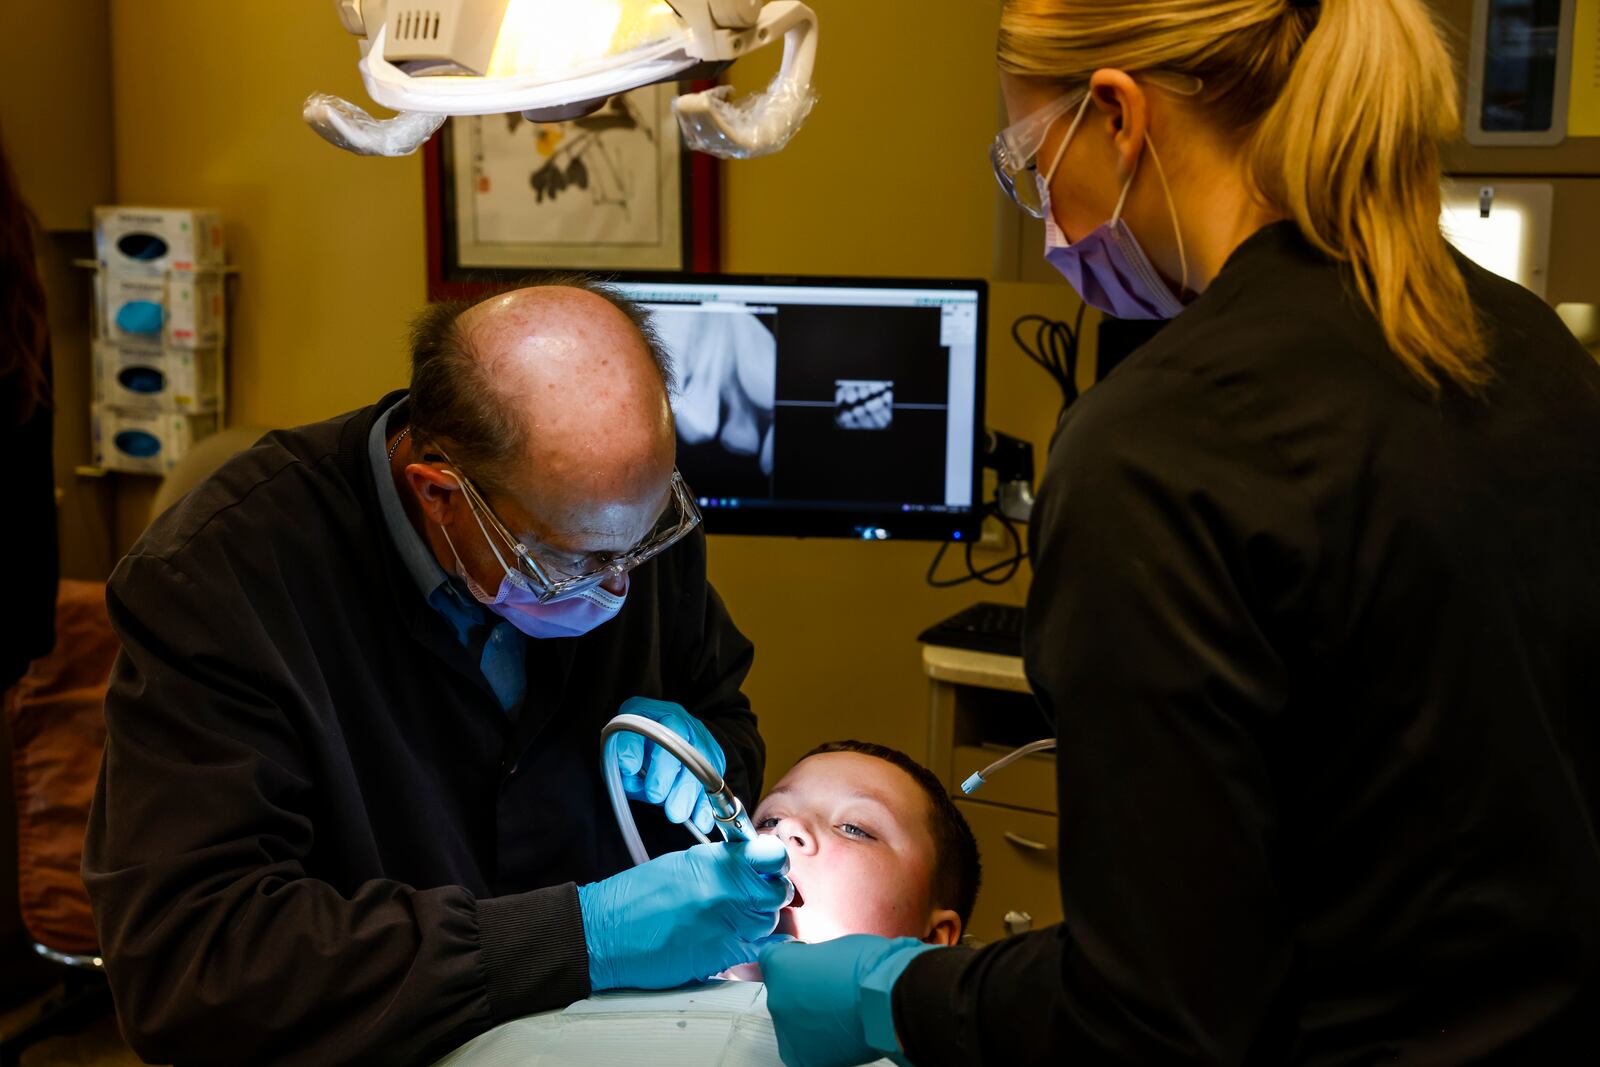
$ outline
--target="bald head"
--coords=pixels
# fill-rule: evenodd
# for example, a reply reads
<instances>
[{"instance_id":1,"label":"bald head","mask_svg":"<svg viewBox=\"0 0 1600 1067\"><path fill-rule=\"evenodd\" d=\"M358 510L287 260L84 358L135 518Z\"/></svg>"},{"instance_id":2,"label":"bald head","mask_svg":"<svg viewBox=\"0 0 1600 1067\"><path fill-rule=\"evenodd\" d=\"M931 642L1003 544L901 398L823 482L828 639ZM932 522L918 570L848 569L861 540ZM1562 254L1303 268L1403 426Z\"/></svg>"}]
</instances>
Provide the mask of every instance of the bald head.
<instances>
[{"instance_id":1,"label":"bald head","mask_svg":"<svg viewBox=\"0 0 1600 1067\"><path fill-rule=\"evenodd\" d=\"M415 325L411 423L421 439L439 444L484 490L511 496L544 525L556 528L564 539L615 535L660 512L673 465L675 439L667 392L669 376L664 356L641 311L618 296L578 280L576 284L547 284L516 289L473 305L430 309Z\"/></svg>"}]
</instances>

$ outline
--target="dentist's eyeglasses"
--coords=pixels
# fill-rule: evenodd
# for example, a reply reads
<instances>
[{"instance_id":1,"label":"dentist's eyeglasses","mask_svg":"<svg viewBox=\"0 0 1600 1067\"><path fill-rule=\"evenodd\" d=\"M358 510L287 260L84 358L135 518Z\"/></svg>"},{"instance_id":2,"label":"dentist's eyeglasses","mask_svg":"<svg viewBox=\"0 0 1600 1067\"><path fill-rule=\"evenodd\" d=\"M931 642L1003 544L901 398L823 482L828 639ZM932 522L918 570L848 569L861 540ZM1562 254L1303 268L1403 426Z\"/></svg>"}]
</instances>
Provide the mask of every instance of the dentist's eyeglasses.
<instances>
[{"instance_id":1,"label":"dentist's eyeglasses","mask_svg":"<svg viewBox=\"0 0 1600 1067\"><path fill-rule=\"evenodd\" d=\"M564 554L542 545L524 543L495 513L473 482L441 451L459 483L464 497L498 558L510 577L544 603L585 591L613 576L620 576L657 555L687 535L702 519L688 488L676 467L671 476L669 501L650 533L623 553ZM512 558L510 564L501 553L501 546L509 550Z\"/></svg>"}]
</instances>

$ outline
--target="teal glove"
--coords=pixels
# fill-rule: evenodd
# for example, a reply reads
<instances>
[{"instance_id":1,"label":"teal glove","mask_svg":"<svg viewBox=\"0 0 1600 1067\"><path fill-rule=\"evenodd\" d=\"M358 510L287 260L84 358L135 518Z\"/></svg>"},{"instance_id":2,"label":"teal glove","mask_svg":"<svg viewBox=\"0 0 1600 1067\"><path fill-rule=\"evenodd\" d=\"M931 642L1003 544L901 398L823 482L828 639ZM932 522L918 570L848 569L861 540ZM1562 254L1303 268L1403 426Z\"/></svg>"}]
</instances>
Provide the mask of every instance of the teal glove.
<instances>
[{"instance_id":1,"label":"teal glove","mask_svg":"<svg viewBox=\"0 0 1600 1067\"><path fill-rule=\"evenodd\" d=\"M667 854L598 882L577 887L593 991L615 988L670 988L707 977L733 966L754 961L761 945L772 943L779 910L789 902L794 889L785 876L789 858L780 840L768 834L750 842L699 844L685 851Z\"/></svg>"},{"instance_id":2,"label":"teal glove","mask_svg":"<svg viewBox=\"0 0 1600 1067\"><path fill-rule=\"evenodd\" d=\"M702 784L673 754L638 734L625 732L618 737L617 760L626 797L661 805L669 821L680 824L690 820L705 835L713 829L713 815ZM722 774L726 772L727 759L719 743L701 722L676 703L636 696L624 701L618 712L639 715L661 723L689 741Z\"/></svg>"},{"instance_id":3,"label":"teal glove","mask_svg":"<svg viewBox=\"0 0 1600 1067\"><path fill-rule=\"evenodd\" d=\"M903 1067L910 1067L895 1033L892 1008L892 987L914 957L935 947L906 936L892 940L873 935L851 935L818 944L775 944L762 950L758 959L767 989L768 1008L774 1024L781 1058L786 1067L844 1067L873 1061L886 1056Z\"/></svg>"}]
</instances>

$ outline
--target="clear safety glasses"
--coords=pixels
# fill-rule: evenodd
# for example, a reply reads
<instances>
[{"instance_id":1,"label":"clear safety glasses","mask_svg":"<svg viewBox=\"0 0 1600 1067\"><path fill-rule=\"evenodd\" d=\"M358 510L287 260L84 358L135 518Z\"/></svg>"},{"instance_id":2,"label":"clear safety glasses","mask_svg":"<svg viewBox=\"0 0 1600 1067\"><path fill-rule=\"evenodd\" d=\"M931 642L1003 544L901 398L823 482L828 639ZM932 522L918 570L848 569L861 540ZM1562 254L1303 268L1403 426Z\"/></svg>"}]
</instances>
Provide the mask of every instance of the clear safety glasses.
<instances>
[{"instance_id":1,"label":"clear safety glasses","mask_svg":"<svg viewBox=\"0 0 1600 1067\"><path fill-rule=\"evenodd\" d=\"M1085 86L1068 91L1001 131L992 143L989 155L995 175L1001 187L1015 204L1034 218L1042 218L1044 213L1038 182L1038 154L1052 125L1059 119L1080 108L1089 89ZM1202 81L1195 76L1164 71L1150 71L1135 75L1136 79L1184 96L1196 96L1203 87Z\"/></svg>"},{"instance_id":2,"label":"clear safety glasses","mask_svg":"<svg viewBox=\"0 0 1600 1067\"><path fill-rule=\"evenodd\" d=\"M1037 179L1037 157L1048 131L1056 120L1078 108L1082 103L1087 92L1086 87L1063 94L1000 132L990 148L990 158L996 178L1001 187L1015 204L1034 218L1042 218L1044 214Z\"/></svg>"},{"instance_id":3,"label":"clear safety glasses","mask_svg":"<svg viewBox=\"0 0 1600 1067\"><path fill-rule=\"evenodd\" d=\"M613 576L620 576L669 548L703 521L688 488L676 467L671 476L669 501L651 532L632 548L617 554L602 553L574 554L561 553L540 545L528 545L502 522L477 488L446 455L465 497L497 558L515 581L522 580L528 590L543 603L586 591ZM501 545L509 550L513 558L510 564L500 552Z\"/></svg>"}]
</instances>

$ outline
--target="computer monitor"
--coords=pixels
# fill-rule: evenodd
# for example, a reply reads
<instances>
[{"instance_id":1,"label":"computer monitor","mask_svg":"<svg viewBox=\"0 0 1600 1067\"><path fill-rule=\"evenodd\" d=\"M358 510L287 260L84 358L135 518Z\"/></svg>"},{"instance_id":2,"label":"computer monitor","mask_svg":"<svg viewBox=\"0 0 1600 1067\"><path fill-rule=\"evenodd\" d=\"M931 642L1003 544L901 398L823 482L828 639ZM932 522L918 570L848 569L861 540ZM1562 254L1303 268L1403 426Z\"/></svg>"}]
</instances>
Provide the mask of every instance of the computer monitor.
<instances>
[{"instance_id":1,"label":"computer monitor","mask_svg":"<svg viewBox=\"0 0 1600 1067\"><path fill-rule=\"evenodd\" d=\"M646 308L672 360L677 382L672 401L677 427L679 468L700 505L708 532L889 539L966 540L979 533L987 288L984 281L700 275L684 281L618 277L613 286Z\"/></svg>"}]
</instances>

